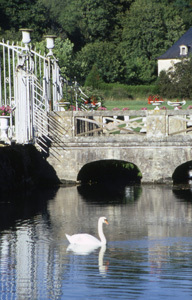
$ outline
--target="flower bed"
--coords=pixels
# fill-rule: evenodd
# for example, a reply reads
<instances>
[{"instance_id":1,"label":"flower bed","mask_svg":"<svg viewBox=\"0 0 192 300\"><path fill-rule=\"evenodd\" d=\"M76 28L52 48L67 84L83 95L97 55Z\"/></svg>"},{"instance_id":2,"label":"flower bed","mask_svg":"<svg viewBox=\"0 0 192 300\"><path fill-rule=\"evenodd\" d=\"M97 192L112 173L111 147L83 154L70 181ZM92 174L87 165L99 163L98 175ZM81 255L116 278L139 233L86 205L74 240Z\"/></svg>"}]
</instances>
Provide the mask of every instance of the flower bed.
<instances>
[{"instance_id":1,"label":"flower bed","mask_svg":"<svg viewBox=\"0 0 192 300\"><path fill-rule=\"evenodd\" d=\"M5 106L4 105L0 107L0 116L10 116L11 112L11 107L9 105Z\"/></svg>"},{"instance_id":2,"label":"flower bed","mask_svg":"<svg viewBox=\"0 0 192 300\"><path fill-rule=\"evenodd\" d=\"M161 103L165 101L161 98L160 97L159 95L150 95L148 98L148 104L153 104L154 103L161 102Z\"/></svg>"}]
</instances>

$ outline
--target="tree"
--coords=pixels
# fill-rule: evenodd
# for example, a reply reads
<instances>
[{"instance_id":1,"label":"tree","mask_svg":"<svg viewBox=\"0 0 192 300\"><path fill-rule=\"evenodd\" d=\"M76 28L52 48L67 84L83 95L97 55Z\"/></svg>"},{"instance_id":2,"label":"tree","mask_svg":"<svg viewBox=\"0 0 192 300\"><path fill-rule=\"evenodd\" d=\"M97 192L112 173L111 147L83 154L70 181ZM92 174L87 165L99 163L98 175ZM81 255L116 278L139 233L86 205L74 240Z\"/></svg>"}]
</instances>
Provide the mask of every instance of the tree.
<instances>
[{"instance_id":1,"label":"tree","mask_svg":"<svg viewBox=\"0 0 192 300\"><path fill-rule=\"evenodd\" d=\"M89 44L83 47L81 51L77 53L75 61L76 69L81 80L84 81L87 76L91 70L93 65L95 65L99 73L102 80L106 82L112 82L119 81L123 80L124 76L123 71L124 73L124 65L121 57L120 52L115 44L111 42L101 42L97 41L97 42Z\"/></svg>"},{"instance_id":2,"label":"tree","mask_svg":"<svg viewBox=\"0 0 192 300\"><path fill-rule=\"evenodd\" d=\"M65 31L70 40L74 43L74 47L76 51L79 51L85 44L89 43L93 43L97 40L102 41L111 41L121 36L120 32L122 28L121 22L124 14L134 0L94 0L96 1L88 0L42 0L43 2L49 9L53 15L58 21L63 31Z\"/></svg>"},{"instance_id":3,"label":"tree","mask_svg":"<svg viewBox=\"0 0 192 300\"><path fill-rule=\"evenodd\" d=\"M102 84L102 81L99 73L97 69L96 65L93 65L93 66L90 72L86 78L84 86L87 87L85 86L92 87L94 89L98 89L100 85L101 82Z\"/></svg>"},{"instance_id":4,"label":"tree","mask_svg":"<svg viewBox=\"0 0 192 300\"><path fill-rule=\"evenodd\" d=\"M117 5L119 1L115 0L94 0L96 1L88 0L81 0L81 9L82 23L81 21L82 26L81 31L85 38L86 42L91 42L97 40L109 40L112 32L114 31L114 28L116 23Z\"/></svg>"},{"instance_id":5,"label":"tree","mask_svg":"<svg viewBox=\"0 0 192 300\"><path fill-rule=\"evenodd\" d=\"M2 35L8 31L12 34L12 40L18 39L18 32L20 28L30 28L34 30L32 34L35 39L41 39L43 34L46 33L48 28L50 29L54 27L55 21L51 19L48 9L42 4L40 0L24 0L26 1L18 0L0 0L0 12L1 10L0 26L2 29ZM17 33L15 37L15 32Z\"/></svg>"},{"instance_id":6,"label":"tree","mask_svg":"<svg viewBox=\"0 0 192 300\"><path fill-rule=\"evenodd\" d=\"M123 59L125 62L127 71L126 74L127 78L126 82L129 82L131 78L130 73L130 65L138 71L138 63L142 61L144 63L143 68L139 67L142 72L148 70L149 72L146 79L141 74L136 75L142 79L142 83L147 83L154 80L157 76L156 69L156 58L161 54L167 50L169 45L176 41L184 32L183 23L182 19L179 16L179 12L171 5L167 6L160 1L152 0L135 0L127 14L126 18L124 20L124 24L122 36L121 51ZM170 20L175 19L174 22ZM177 21L175 26L175 21Z\"/></svg>"},{"instance_id":7,"label":"tree","mask_svg":"<svg viewBox=\"0 0 192 300\"><path fill-rule=\"evenodd\" d=\"M73 46L74 46L69 39L66 39L64 40L59 37L60 38L56 38L55 42L55 46L53 50L54 56L58 59L59 67L60 65L61 75L65 78L69 78L74 76L73 69ZM35 43L36 50L38 51L40 50L42 54L47 52L45 40L40 42Z\"/></svg>"},{"instance_id":8,"label":"tree","mask_svg":"<svg viewBox=\"0 0 192 300\"><path fill-rule=\"evenodd\" d=\"M166 73L162 71L160 74L158 82L160 92L162 96L169 98L181 98L192 99L192 76L191 72L192 66L192 58L188 59L190 60L183 60L180 62L174 65L174 67L169 69L167 73Z\"/></svg>"}]
</instances>

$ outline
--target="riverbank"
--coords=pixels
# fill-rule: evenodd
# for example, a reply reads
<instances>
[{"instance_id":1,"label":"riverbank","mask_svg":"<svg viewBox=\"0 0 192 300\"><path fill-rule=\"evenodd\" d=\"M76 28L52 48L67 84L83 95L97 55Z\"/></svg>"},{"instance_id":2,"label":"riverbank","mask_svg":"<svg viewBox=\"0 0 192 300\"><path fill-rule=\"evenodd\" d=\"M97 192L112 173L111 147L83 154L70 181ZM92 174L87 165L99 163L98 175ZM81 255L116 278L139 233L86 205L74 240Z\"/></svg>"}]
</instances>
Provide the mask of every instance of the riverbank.
<instances>
[{"instance_id":1,"label":"riverbank","mask_svg":"<svg viewBox=\"0 0 192 300\"><path fill-rule=\"evenodd\" d=\"M26 189L32 189L40 187L53 186L59 185L60 181L56 174L56 173L52 166L44 159L39 151L33 145L27 144L29 145L16 145L10 146L0 147L0 193L9 192Z\"/></svg>"}]
</instances>

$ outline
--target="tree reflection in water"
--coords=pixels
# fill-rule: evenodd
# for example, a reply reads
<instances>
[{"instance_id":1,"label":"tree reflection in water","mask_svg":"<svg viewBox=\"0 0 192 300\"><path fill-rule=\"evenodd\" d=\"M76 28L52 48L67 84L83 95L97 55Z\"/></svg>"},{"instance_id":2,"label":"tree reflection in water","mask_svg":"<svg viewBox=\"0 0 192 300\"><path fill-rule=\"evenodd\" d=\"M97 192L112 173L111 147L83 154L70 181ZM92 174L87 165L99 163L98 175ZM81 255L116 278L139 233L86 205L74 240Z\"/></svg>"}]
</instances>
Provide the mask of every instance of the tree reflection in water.
<instances>
[{"instance_id":1,"label":"tree reflection in water","mask_svg":"<svg viewBox=\"0 0 192 300\"><path fill-rule=\"evenodd\" d=\"M96 203L110 204L117 205L125 203L134 202L138 200L142 192L142 187L139 185L131 185L122 187L112 183L112 184L108 185L104 184L96 184L88 185L90 184L78 186L78 191L85 201L90 201Z\"/></svg>"},{"instance_id":2,"label":"tree reflection in water","mask_svg":"<svg viewBox=\"0 0 192 300\"><path fill-rule=\"evenodd\" d=\"M39 213L43 214L48 220L49 218L47 208L47 201L54 198L58 189L58 188L45 188L41 189L36 189L30 192L26 191L20 191L20 192L1 195L0 204L0 231L10 227L14 227L17 220L23 221L29 219L35 215Z\"/></svg>"}]
</instances>

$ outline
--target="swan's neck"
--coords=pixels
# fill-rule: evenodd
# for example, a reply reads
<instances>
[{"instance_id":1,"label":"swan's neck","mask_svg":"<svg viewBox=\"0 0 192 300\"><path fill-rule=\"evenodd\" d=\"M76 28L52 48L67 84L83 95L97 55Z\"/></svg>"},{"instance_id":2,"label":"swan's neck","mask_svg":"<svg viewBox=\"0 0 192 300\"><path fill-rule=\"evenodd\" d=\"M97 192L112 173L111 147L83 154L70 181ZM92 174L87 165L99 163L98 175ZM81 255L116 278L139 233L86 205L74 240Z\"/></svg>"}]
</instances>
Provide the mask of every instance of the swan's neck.
<instances>
[{"instance_id":1,"label":"swan's neck","mask_svg":"<svg viewBox=\"0 0 192 300\"><path fill-rule=\"evenodd\" d=\"M102 244L106 244L106 240L105 236L103 232L103 225L102 220L99 220L98 225L98 234Z\"/></svg>"}]
</instances>

